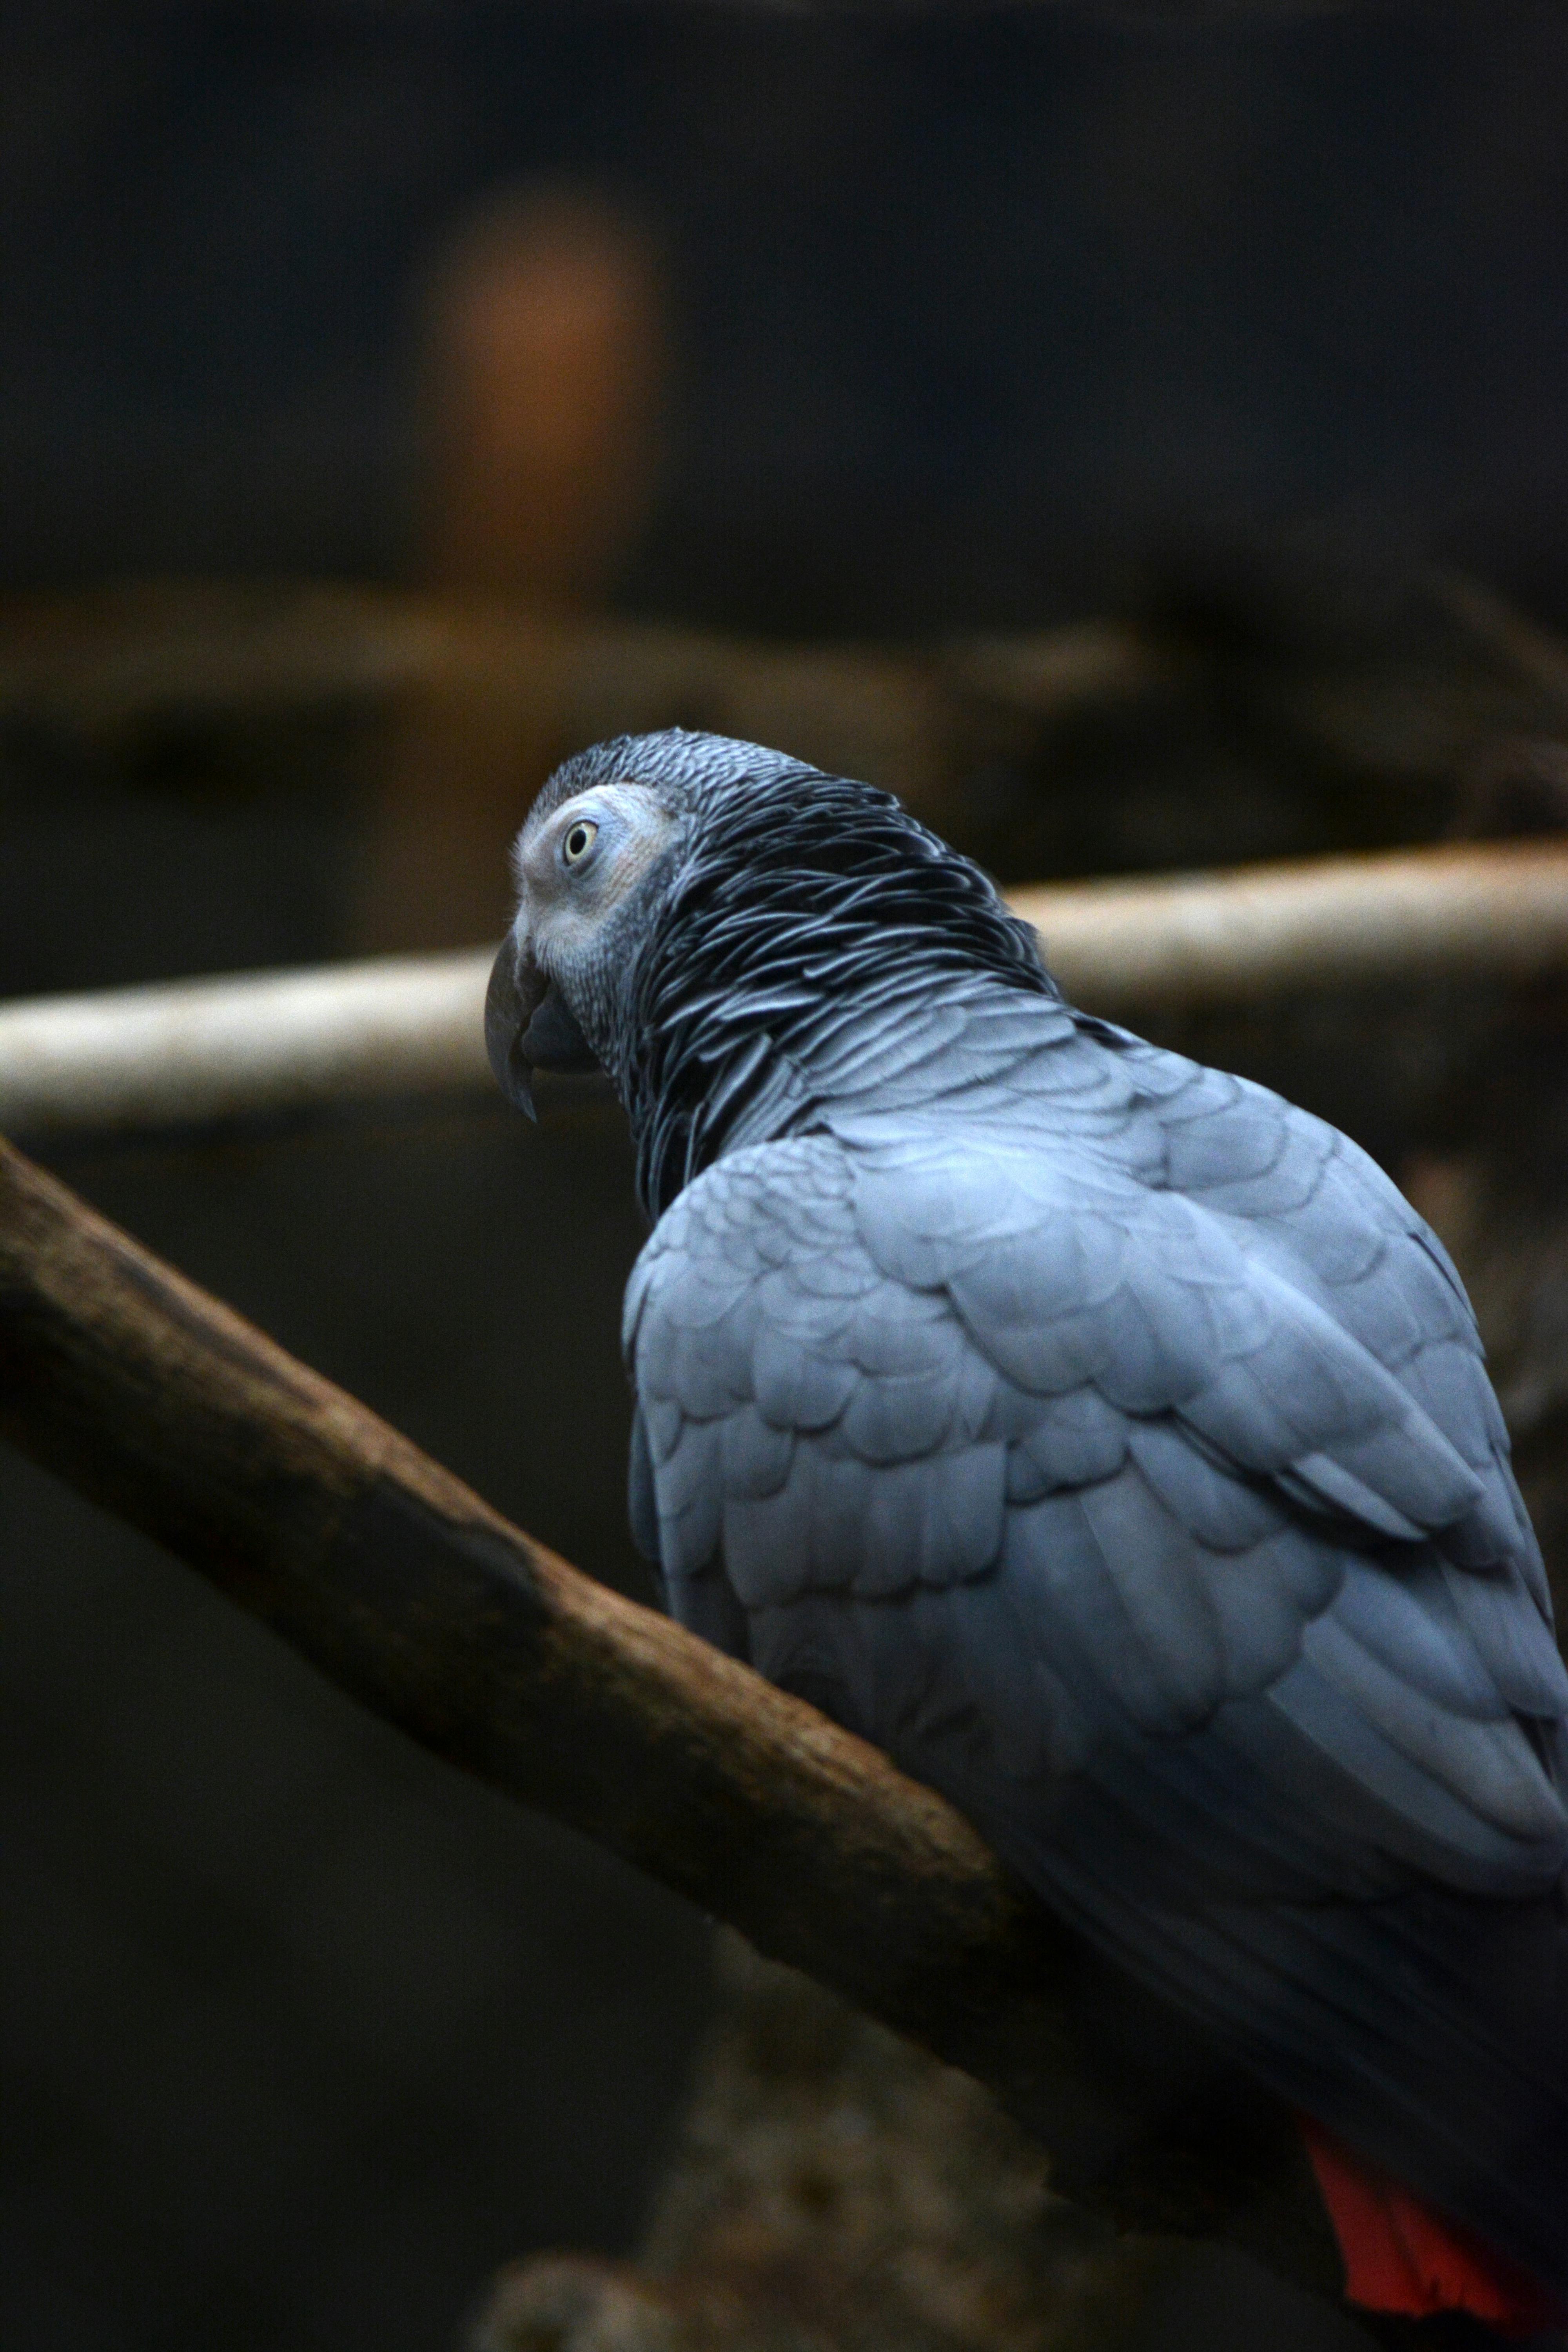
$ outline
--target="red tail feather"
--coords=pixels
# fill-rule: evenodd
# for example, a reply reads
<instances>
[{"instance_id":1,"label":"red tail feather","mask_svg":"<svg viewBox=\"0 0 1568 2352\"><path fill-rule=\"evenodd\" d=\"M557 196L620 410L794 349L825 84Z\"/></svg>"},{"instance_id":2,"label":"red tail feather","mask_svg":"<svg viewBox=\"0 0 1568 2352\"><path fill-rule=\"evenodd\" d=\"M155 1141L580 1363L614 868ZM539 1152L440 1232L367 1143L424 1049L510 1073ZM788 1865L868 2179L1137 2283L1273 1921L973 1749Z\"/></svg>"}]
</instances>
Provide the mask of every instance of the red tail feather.
<instances>
[{"instance_id":1,"label":"red tail feather","mask_svg":"<svg viewBox=\"0 0 1568 2352\"><path fill-rule=\"evenodd\" d=\"M1388 2175L1356 2155L1310 2118L1301 2117L1301 2132L1346 2264L1346 2299L1365 2308L1421 2318L1449 2310L1464 2311L1506 2336L1530 2336L1568 2323L1568 2307L1515 2264L1424 2205Z\"/></svg>"}]
</instances>

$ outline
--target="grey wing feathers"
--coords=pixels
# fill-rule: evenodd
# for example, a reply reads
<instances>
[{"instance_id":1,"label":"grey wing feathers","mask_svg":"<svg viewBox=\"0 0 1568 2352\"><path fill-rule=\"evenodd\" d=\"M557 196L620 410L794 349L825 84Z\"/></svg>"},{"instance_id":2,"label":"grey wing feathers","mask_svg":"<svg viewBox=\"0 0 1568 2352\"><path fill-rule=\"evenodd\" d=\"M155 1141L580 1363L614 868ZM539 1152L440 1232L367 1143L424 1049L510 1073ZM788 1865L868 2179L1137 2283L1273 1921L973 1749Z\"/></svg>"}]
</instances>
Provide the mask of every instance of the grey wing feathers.
<instances>
[{"instance_id":1,"label":"grey wing feathers","mask_svg":"<svg viewBox=\"0 0 1568 2352\"><path fill-rule=\"evenodd\" d=\"M858 1234L844 1155L830 1144L764 1145L721 1164L686 1192L660 1224L628 1292L626 1336L652 1459L661 1560L679 1614L681 1581L707 1570L718 1555L748 1607L791 1598L814 1584L883 1595L919 1579L979 1573L996 1559L1005 1476L1005 1446L990 1428L999 1384L940 1298L910 1297L870 1263Z\"/></svg>"},{"instance_id":2,"label":"grey wing feathers","mask_svg":"<svg viewBox=\"0 0 1568 2352\"><path fill-rule=\"evenodd\" d=\"M658 1571L661 1559L654 1468L644 1410L639 1402L634 1409L628 1459L627 1489L628 1520L634 1544L645 1561Z\"/></svg>"},{"instance_id":3,"label":"grey wing feathers","mask_svg":"<svg viewBox=\"0 0 1568 2352\"><path fill-rule=\"evenodd\" d=\"M1568 1953L1555 1901L1568 1846L1568 1679L1468 1305L1447 1256L1381 1172L1342 1137L1260 1090L1100 1028L979 1089L959 1132L913 1110L733 1153L694 1181L658 1225L628 1289L626 1326L663 1569L675 1614L874 1740L961 1805L1021 1873L1133 1972L1205 2019L1279 2091L1566 2289L1560 2216L1568 2189Z\"/></svg>"},{"instance_id":4,"label":"grey wing feathers","mask_svg":"<svg viewBox=\"0 0 1568 2352\"><path fill-rule=\"evenodd\" d=\"M1250 1770L1321 1787L1336 1833L1317 1839L1319 1881L1376 1879L1393 1861L1496 1889L1538 1886L1561 1868L1566 1825L1521 1710L1554 1728L1568 1706L1568 1682L1531 1586L1533 1566L1467 1307L1391 1187L1327 1129L1226 1080L1207 1119L1250 1121L1239 1158L1181 1146L1191 1197L1152 1183L1146 1143L1129 1176L1108 1152L966 1150L917 1123L851 1153L827 1137L752 1147L708 1171L661 1221L628 1293L627 1343L647 1428L662 1563L676 1614L711 1626L714 1580L740 1600L760 1664L792 1611L826 1640L812 1595L866 1604L960 1588L944 1678L970 1688L970 1748L1058 1759L1217 1725ZM1290 1224L1329 1183L1354 1191L1323 1223L1333 1244L1296 1248ZM850 1719L912 1762L883 1694ZM1206 1200L1199 1177L1240 1165L1247 1212ZM1236 1713L1268 1695L1264 1729ZM1375 1295L1379 1285L1404 1295L1405 1319ZM1394 1328L1392 1364L1368 1341Z\"/></svg>"}]
</instances>

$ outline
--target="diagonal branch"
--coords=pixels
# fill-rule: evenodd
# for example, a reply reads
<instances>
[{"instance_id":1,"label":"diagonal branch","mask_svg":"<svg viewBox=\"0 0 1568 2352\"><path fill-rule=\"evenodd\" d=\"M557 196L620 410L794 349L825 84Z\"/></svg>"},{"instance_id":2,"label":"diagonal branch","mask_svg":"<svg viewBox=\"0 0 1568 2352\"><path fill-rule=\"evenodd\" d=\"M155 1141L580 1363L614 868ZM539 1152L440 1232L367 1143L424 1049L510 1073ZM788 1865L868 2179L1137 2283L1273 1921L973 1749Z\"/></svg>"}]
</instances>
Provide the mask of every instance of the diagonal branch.
<instances>
[{"instance_id":1,"label":"diagonal branch","mask_svg":"<svg viewBox=\"0 0 1568 2352\"><path fill-rule=\"evenodd\" d=\"M599 1586L521 1534L375 1416L140 1247L7 1146L0 1143L0 1431L87 1494L172 1549L355 1697L452 1761L576 1827L990 2085L1051 2148L1059 2189L1130 2226L1229 2237L1302 2283L1335 2293L1339 2265L1287 2116L1267 2096L1220 2066L1187 2027L1089 1953L1011 1879L957 1813L870 1748L665 1620Z\"/></svg>"}]
</instances>

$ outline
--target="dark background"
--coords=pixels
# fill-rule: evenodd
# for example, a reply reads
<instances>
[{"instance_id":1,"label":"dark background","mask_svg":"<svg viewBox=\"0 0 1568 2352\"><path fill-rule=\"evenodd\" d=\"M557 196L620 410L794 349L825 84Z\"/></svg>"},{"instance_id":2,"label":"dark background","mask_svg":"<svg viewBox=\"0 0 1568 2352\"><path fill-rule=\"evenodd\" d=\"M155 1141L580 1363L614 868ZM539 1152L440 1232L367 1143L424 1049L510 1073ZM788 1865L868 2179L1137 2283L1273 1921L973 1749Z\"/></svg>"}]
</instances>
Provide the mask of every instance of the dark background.
<instances>
[{"instance_id":1,"label":"dark background","mask_svg":"<svg viewBox=\"0 0 1568 2352\"><path fill-rule=\"evenodd\" d=\"M1075 610L1142 566L1303 524L1381 551L1455 553L1562 611L1568 508L1565 75L1568 22L1551 0L1305 7L870 9L848 16L756 6L474 5L474 0L133 0L116 5L9 3L0 18L0 575L58 582L145 569L386 571L406 552L409 282L454 215L497 185L564 173L626 199L666 243L681 372L662 509L631 593L657 609L856 630Z\"/></svg>"},{"instance_id":2,"label":"dark background","mask_svg":"<svg viewBox=\"0 0 1568 2352\"><path fill-rule=\"evenodd\" d=\"M835 16L718 6L463 5L462 0L24 6L0 5L0 591L78 590L142 573L404 575L416 535L413 289L448 226L491 189L563 176L607 194L647 224L666 259L675 362L653 512L619 583L622 611L763 630L862 636L1071 618L1307 549L1351 576L1463 561L1550 619L1568 617L1568 19L1558 6L1430 5L1196 14L1055 6ZM537 2245L628 2245L708 1998L703 1923L592 1849L466 1786L358 1714L169 1562L9 1455L0 1465L0 2342L42 2352L445 2347L497 2262ZM364 1115L264 1133L54 1150L52 1161L98 1204L374 1405L566 1556L639 1590L622 1526L618 1290L639 1240L613 1120L590 1103L526 1133L500 1110ZM8 736L0 770L0 986L15 992L341 953L360 836L353 767L318 742L286 778L225 793L64 760ZM1170 2315L1164 2341L1215 2330L1214 2303Z\"/></svg>"}]
</instances>

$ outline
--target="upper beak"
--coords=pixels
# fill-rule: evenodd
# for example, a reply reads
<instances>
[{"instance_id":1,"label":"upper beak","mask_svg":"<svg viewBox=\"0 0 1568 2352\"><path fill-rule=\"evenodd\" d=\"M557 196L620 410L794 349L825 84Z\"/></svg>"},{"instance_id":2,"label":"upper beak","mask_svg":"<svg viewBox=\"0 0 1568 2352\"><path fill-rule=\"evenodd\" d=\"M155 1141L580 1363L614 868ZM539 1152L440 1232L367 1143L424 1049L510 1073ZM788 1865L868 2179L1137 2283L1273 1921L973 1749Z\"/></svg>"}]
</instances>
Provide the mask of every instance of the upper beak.
<instances>
[{"instance_id":1,"label":"upper beak","mask_svg":"<svg viewBox=\"0 0 1568 2352\"><path fill-rule=\"evenodd\" d=\"M515 930L504 940L495 960L488 987L485 1012L485 1032L488 1057L499 1086L508 1099L531 1118L536 1118L531 1081L532 1066L521 1048L533 1014L544 996L547 983L529 949L526 935L520 939Z\"/></svg>"},{"instance_id":2,"label":"upper beak","mask_svg":"<svg viewBox=\"0 0 1568 2352\"><path fill-rule=\"evenodd\" d=\"M499 1086L510 1102L535 1118L531 1077L535 1067L562 1071L587 1071L597 1066L596 1059L558 991L550 982L533 957L527 934L515 930L504 940L494 962L487 993L485 1028L488 1055Z\"/></svg>"}]
</instances>

